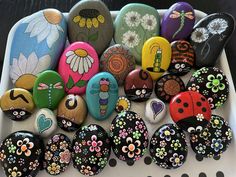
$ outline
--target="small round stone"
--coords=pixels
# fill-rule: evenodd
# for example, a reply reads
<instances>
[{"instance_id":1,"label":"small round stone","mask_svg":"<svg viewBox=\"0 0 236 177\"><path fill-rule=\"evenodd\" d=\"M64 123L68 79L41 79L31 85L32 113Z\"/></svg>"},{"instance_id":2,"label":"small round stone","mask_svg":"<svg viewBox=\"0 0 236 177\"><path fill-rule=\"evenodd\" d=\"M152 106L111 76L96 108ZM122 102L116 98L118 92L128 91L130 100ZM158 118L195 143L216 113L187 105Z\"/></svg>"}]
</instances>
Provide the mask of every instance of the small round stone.
<instances>
[{"instance_id":1,"label":"small round stone","mask_svg":"<svg viewBox=\"0 0 236 177\"><path fill-rule=\"evenodd\" d=\"M115 110L117 111L115 112L121 113L119 112L125 111L129 111L131 107L131 103L129 99L123 96L120 96L117 101Z\"/></svg>"},{"instance_id":2,"label":"small round stone","mask_svg":"<svg viewBox=\"0 0 236 177\"><path fill-rule=\"evenodd\" d=\"M109 163L110 167L114 167L118 164L117 163L116 159L113 158L109 160Z\"/></svg>"}]
</instances>

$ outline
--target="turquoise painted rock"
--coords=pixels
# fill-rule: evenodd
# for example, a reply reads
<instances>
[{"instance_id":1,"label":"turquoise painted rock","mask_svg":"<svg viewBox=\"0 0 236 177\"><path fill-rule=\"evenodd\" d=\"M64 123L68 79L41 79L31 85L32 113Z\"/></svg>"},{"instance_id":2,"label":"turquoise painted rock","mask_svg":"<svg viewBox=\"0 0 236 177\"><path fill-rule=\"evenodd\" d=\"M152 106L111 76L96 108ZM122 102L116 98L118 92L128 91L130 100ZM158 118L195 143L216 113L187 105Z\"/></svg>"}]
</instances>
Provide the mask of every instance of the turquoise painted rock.
<instances>
[{"instance_id":1,"label":"turquoise painted rock","mask_svg":"<svg viewBox=\"0 0 236 177\"><path fill-rule=\"evenodd\" d=\"M33 98L35 103L38 108L48 108L52 110L56 109L58 105L63 98L65 93L64 88L64 83L60 75L56 72L51 70L47 70L39 74L38 77L35 82L33 90Z\"/></svg>"},{"instance_id":2,"label":"turquoise painted rock","mask_svg":"<svg viewBox=\"0 0 236 177\"><path fill-rule=\"evenodd\" d=\"M118 85L116 79L109 73L105 72L101 72L93 77L91 79L88 83L86 90L86 99L89 112L95 119L99 120L103 120L107 118L111 115L115 108L118 97Z\"/></svg>"},{"instance_id":3,"label":"turquoise painted rock","mask_svg":"<svg viewBox=\"0 0 236 177\"><path fill-rule=\"evenodd\" d=\"M56 67L57 63L62 51L63 51L66 40L67 32L67 24L65 18L61 12L55 9L46 9L33 14L23 19L20 23L15 32L13 36L13 40L10 49L10 76L16 88L17 87L24 88L28 90L32 89L36 79L36 75L41 72L48 69L52 69Z\"/></svg>"},{"instance_id":4,"label":"turquoise painted rock","mask_svg":"<svg viewBox=\"0 0 236 177\"><path fill-rule=\"evenodd\" d=\"M114 39L116 43L125 45L130 49L131 53L135 56L136 60L136 61L139 65L141 62L141 55L144 42L151 37L153 37L159 35L160 22L160 18L158 12L152 7L142 4L135 3L131 3L123 7L120 11L120 12L115 21L115 30Z\"/></svg>"}]
</instances>

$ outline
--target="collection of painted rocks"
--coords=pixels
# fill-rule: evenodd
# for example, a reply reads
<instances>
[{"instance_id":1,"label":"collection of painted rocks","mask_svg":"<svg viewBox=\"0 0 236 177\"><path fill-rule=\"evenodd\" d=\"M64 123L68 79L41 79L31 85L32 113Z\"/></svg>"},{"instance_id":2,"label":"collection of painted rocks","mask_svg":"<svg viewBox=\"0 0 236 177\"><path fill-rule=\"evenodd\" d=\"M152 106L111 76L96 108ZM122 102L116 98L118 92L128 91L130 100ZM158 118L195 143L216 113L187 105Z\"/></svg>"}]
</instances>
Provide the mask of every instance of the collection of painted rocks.
<instances>
[{"instance_id":1,"label":"collection of painted rocks","mask_svg":"<svg viewBox=\"0 0 236 177\"><path fill-rule=\"evenodd\" d=\"M16 28L13 38L10 55L10 76L15 87L5 92L1 98L1 108L5 115L14 121L22 121L30 117L37 106L37 111L34 115L35 123L35 133L24 131L14 132L1 142L0 157L6 176L13 177L27 176L34 177L40 169L45 169L50 175L57 175L65 171L72 160L73 166L83 175L96 175L106 166L112 149L117 158L128 163L132 163L140 159L145 153L150 140L149 152L156 164L161 167L168 169L174 169L180 167L185 162L188 151L186 140L186 134L190 137L191 147L196 154L201 157L218 157L226 150L232 139L232 132L226 120L220 116L212 114L212 110L220 107L226 102L229 92L229 84L225 75L219 68L214 67L221 52L234 30L234 20L231 15L224 13L218 13L207 16L195 24L195 14L193 8L185 2L180 2L173 5L165 13L161 21L157 10L144 4L129 4L121 9L113 24L112 17L108 9L102 1L84 0L75 5L68 14L68 22L62 13L54 9L48 9L40 11L23 19ZM88 113L96 120L105 121L115 110L119 113L112 122L109 135L101 126L95 124L83 125ZM155 124L166 117L167 104L169 104L170 115L174 123L165 124L159 127L150 139L145 122ZM146 102L145 112L145 121L137 113L130 111L133 102ZM72 141L64 134L53 134L58 127L67 132L76 132ZM188 73L193 67L197 68L186 85L180 77ZM123 85L125 94L119 97L118 88ZM42 138L49 138L45 147L43 147ZM150 98L154 89L157 98ZM142 69L136 68L136 64L140 64ZM67 35L70 44L66 43Z\"/></svg>"}]
</instances>

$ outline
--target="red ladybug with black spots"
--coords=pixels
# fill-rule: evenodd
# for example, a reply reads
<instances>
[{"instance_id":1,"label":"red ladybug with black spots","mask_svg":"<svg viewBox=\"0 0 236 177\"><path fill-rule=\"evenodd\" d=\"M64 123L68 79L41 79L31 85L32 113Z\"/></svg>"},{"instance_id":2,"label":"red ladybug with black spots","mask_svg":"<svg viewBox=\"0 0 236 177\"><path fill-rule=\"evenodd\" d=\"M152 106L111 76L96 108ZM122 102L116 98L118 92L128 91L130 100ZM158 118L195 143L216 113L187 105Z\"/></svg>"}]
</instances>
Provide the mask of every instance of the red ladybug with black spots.
<instances>
[{"instance_id":1,"label":"red ladybug with black spots","mask_svg":"<svg viewBox=\"0 0 236 177\"><path fill-rule=\"evenodd\" d=\"M174 122L182 129L190 133L201 132L203 128L207 127L206 126L209 122L211 118L211 109L209 103L205 97L197 92L190 91L186 91L181 93L177 95L171 100L169 108L170 110L170 114Z\"/></svg>"}]
</instances>

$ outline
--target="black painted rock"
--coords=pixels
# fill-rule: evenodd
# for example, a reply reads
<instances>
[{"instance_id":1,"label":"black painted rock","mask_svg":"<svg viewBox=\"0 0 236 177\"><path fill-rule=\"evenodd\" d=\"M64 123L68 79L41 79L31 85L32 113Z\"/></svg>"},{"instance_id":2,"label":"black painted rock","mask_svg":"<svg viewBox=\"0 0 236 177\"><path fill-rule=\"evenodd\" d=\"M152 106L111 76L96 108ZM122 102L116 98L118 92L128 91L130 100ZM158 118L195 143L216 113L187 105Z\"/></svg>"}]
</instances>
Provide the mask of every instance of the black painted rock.
<instances>
[{"instance_id":1,"label":"black painted rock","mask_svg":"<svg viewBox=\"0 0 236 177\"><path fill-rule=\"evenodd\" d=\"M193 150L198 156L205 157L216 157L222 155L222 153L226 151L231 142L232 138L232 131L228 124L228 122L221 117L217 115L212 115L210 123L202 132L195 134L191 134L190 137L191 146Z\"/></svg>"},{"instance_id":2,"label":"black painted rock","mask_svg":"<svg viewBox=\"0 0 236 177\"><path fill-rule=\"evenodd\" d=\"M229 39L234 30L235 26L235 22L234 17L229 14L225 13L217 13L209 15L201 20L196 24L192 33L190 42L192 45L195 51L196 55L196 65L197 67L201 67L205 66L207 67L214 66L218 58Z\"/></svg>"},{"instance_id":3,"label":"black painted rock","mask_svg":"<svg viewBox=\"0 0 236 177\"><path fill-rule=\"evenodd\" d=\"M62 134L56 134L49 139L46 146L45 155L44 153L44 158L46 162L46 171L51 175L58 175L65 171L68 166L69 166L71 159L71 142L69 138L66 135Z\"/></svg>"},{"instance_id":4,"label":"black painted rock","mask_svg":"<svg viewBox=\"0 0 236 177\"><path fill-rule=\"evenodd\" d=\"M35 177L42 166L44 150L43 142L41 138L27 131L19 131L11 134L1 143L0 152L0 158L2 165L3 168L7 177L24 177L28 176Z\"/></svg>"},{"instance_id":5,"label":"black painted rock","mask_svg":"<svg viewBox=\"0 0 236 177\"><path fill-rule=\"evenodd\" d=\"M115 154L120 160L125 161L132 164L134 162L138 160L145 154L148 144L148 131L146 126L144 122L140 116L136 113L131 111L126 111L128 112L122 112L115 117L115 118L112 122L110 130L110 134L112 147Z\"/></svg>"},{"instance_id":6,"label":"black painted rock","mask_svg":"<svg viewBox=\"0 0 236 177\"><path fill-rule=\"evenodd\" d=\"M106 131L100 126L95 124L91 124L91 125L81 127L76 133L74 138L73 141L73 150L72 154L73 164L75 168L77 168L80 173L87 176L92 176L97 174L101 172L106 165L109 159L110 155L111 148L110 141L109 137Z\"/></svg>"},{"instance_id":7,"label":"black painted rock","mask_svg":"<svg viewBox=\"0 0 236 177\"><path fill-rule=\"evenodd\" d=\"M176 125L172 124L165 124L155 131L155 132L151 139L150 144L150 154L152 157L154 162L159 166L163 168L170 169L174 169L178 168L183 165L183 164L186 160L187 155L188 151L186 142L185 135L182 130L177 127Z\"/></svg>"},{"instance_id":8,"label":"black painted rock","mask_svg":"<svg viewBox=\"0 0 236 177\"><path fill-rule=\"evenodd\" d=\"M94 47L98 54L99 55L101 55L104 50L108 47L112 39L113 35L113 23L111 15L108 8L106 6L102 1L95 0L83 0L78 3L70 10L68 18L68 33L69 41L72 43L77 41L81 41L86 42L90 44Z\"/></svg>"},{"instance_id":9,"label":"black painted rock","mask_svg":"<svg viewBox=\"0 0 236 177\"><path fill-rule=\"evenodd\" d=\"M211 109L215 109L221 107L226 101L228 97L229 91L229 84L227 79L224 73L218 68L214 67L210 67L208 68L204 67L194 72L187 85L188 90L195 91L199 92L200 93L207 98L209 103L210 103Z\"/></svg>"}]
</instances>

